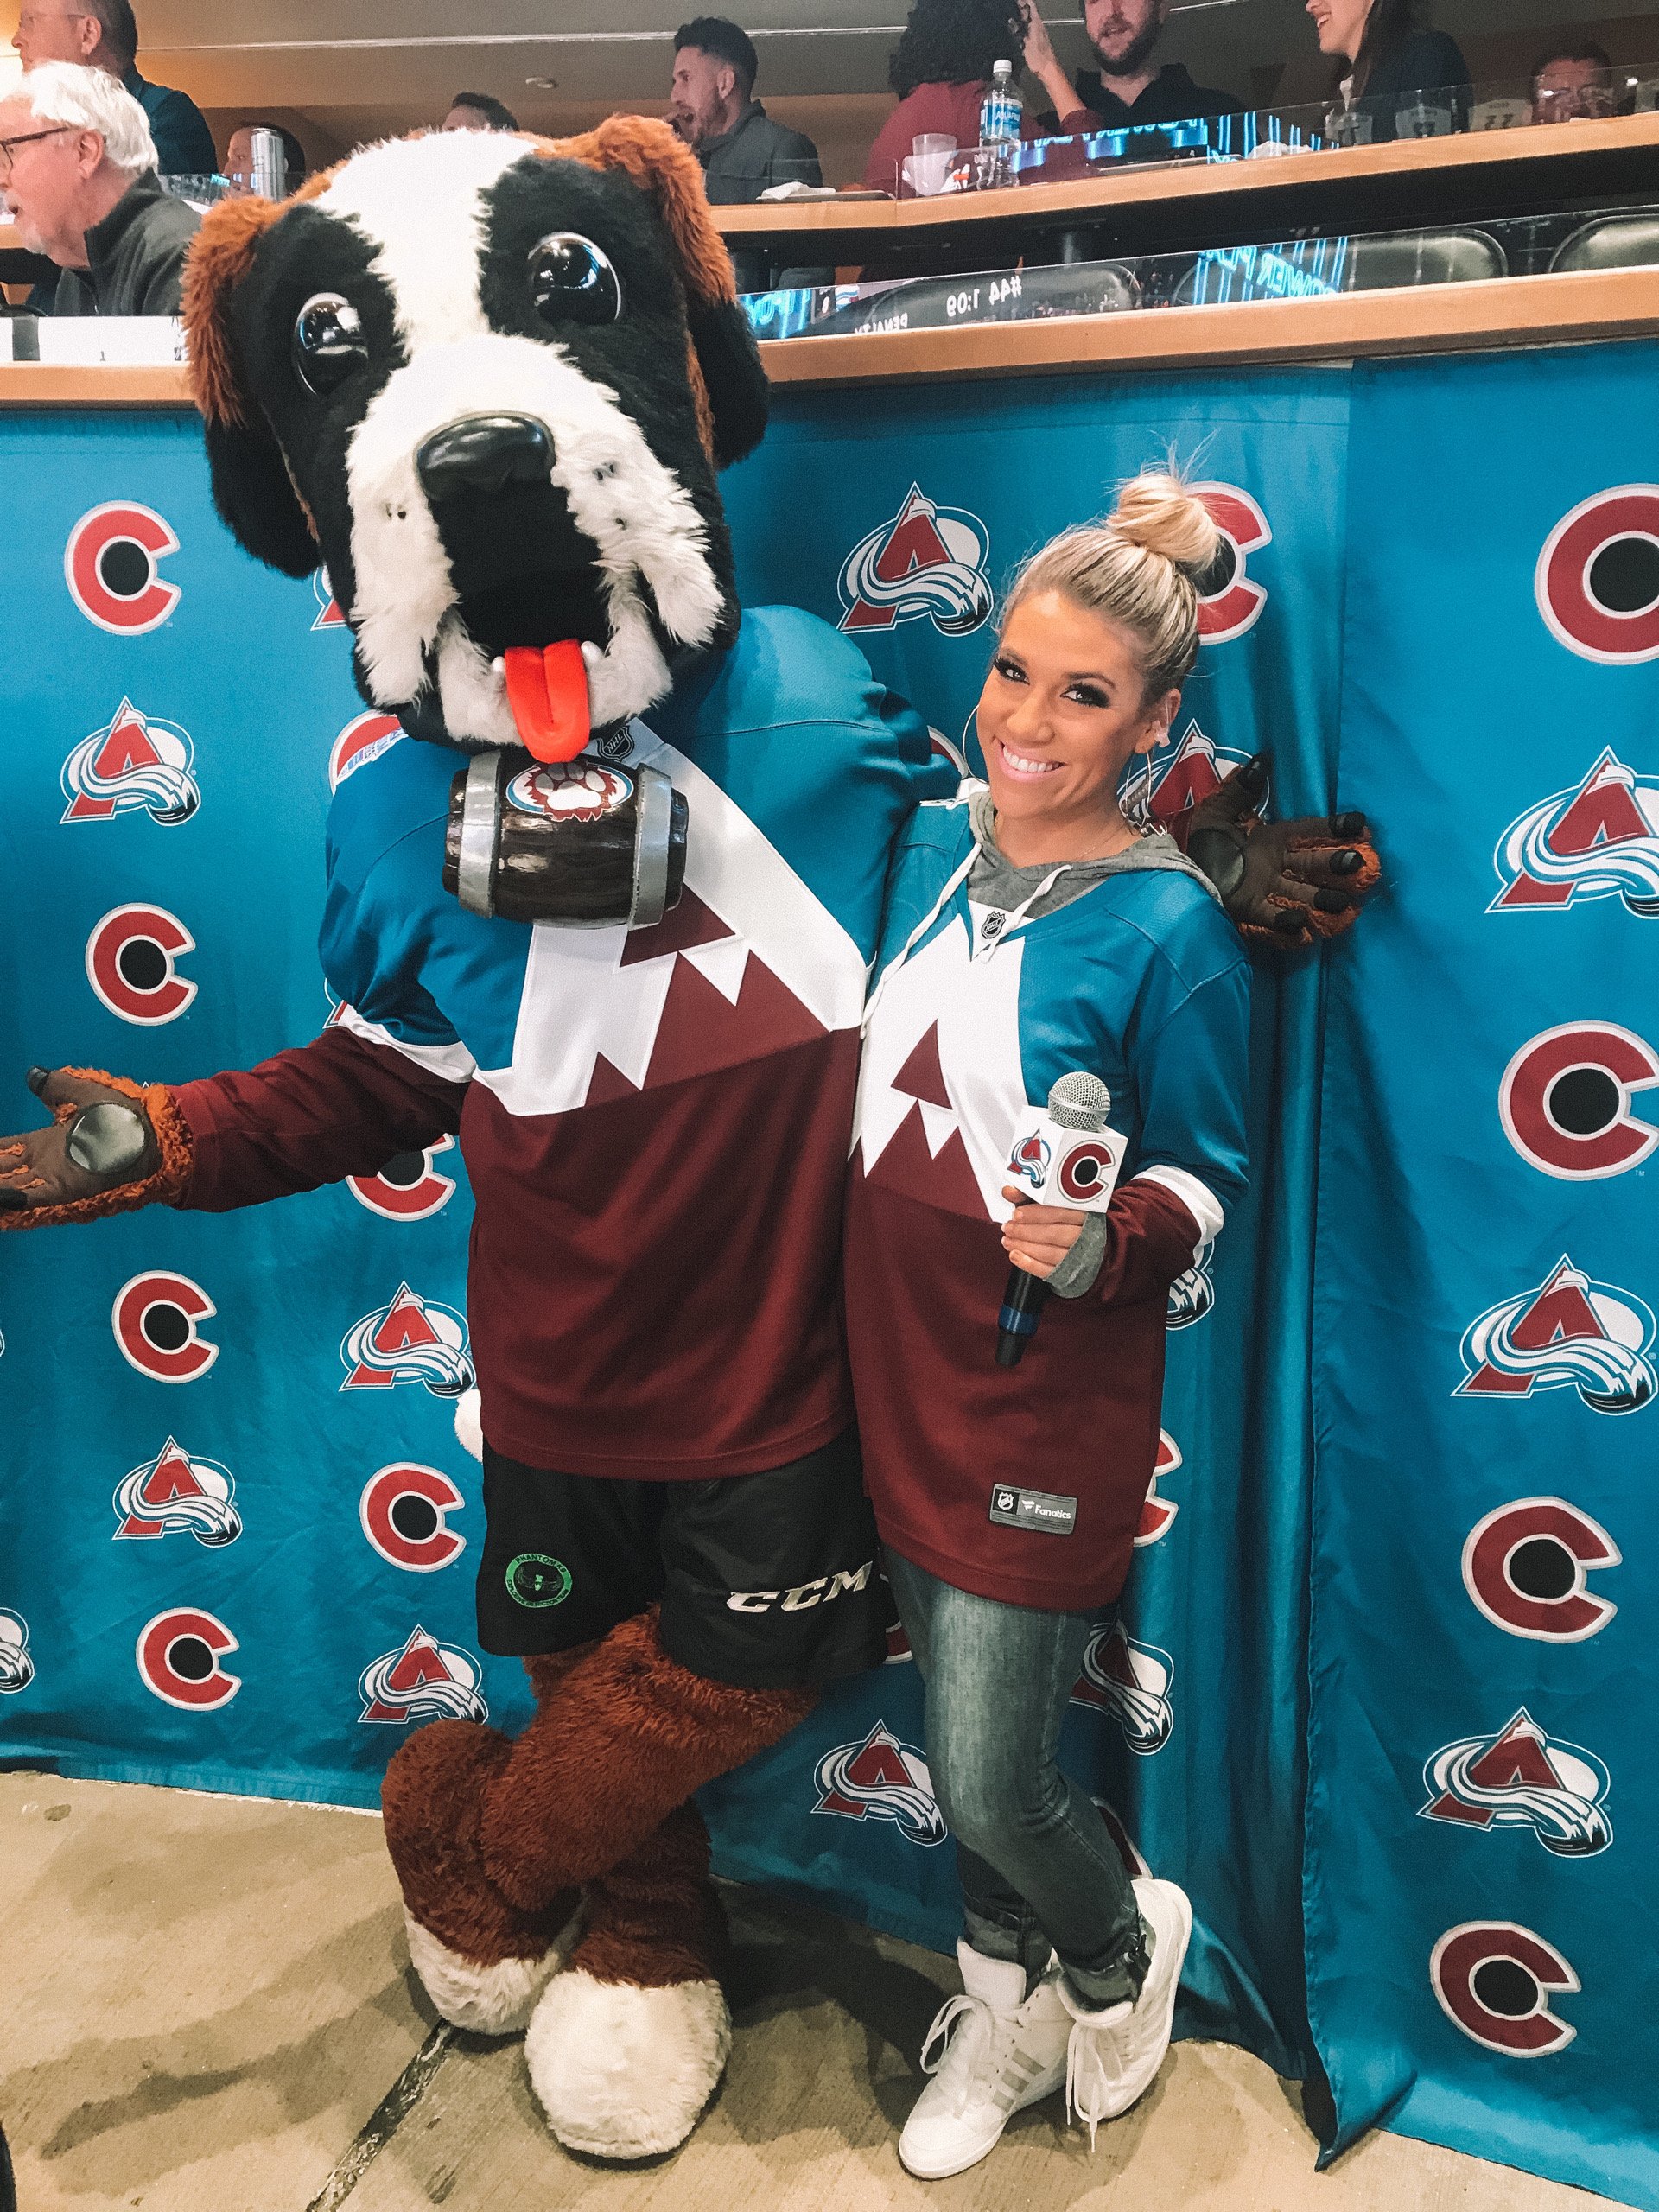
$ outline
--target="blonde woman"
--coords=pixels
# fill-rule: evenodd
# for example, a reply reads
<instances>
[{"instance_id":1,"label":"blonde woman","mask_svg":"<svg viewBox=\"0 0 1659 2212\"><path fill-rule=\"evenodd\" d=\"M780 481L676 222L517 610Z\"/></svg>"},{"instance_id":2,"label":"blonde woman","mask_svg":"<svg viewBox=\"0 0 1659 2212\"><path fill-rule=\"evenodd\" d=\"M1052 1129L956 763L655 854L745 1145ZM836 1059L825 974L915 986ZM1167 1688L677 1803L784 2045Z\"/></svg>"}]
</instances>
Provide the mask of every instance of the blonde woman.
<instances>
[{"instance_id":1,"label":"blonde woman","mask_svg":"<svg viewBox=\"0 0 1659 2212\"><path fill-rule=\"evenodd\" d=\"M867 1028L845 1248L849 1336L867 1477L896 1599L926 1685L929 1765L942 1810L957 1840L967 1923L958 1951L965 1989L940 2011L922 2058L932 2077L902 2132L900 2158L918 2177L944 2177L987 2155L1012 2113L1061 2086L1090 2130L1126 2109L1153 2080L1166 2049L1192 1911L1173 1883L1130 1879L1090 1796L1058 1770L1054 1747L1092 1622L1121 1592L1159 1439L1167 1293L1244 1187L1249 977L1242 947L1211 886L1166 835L1124 813L1118 793L1128 769L1166 738L1198 647L1196 578L1216 555L1216 526L1177 478L1145 474L1126 486L1109 522L1069 531L1038 553L1015 582L976 712L988 787L919 809L896 856ZM1104 1080L1128 1154L1105 1216L1022 1203L1005 1168L1018 1115L1077 1070ZM1010 1261L1054 1292L1020 1366L995 1363L996 1319Z\"/></svg>"}]
</instances>

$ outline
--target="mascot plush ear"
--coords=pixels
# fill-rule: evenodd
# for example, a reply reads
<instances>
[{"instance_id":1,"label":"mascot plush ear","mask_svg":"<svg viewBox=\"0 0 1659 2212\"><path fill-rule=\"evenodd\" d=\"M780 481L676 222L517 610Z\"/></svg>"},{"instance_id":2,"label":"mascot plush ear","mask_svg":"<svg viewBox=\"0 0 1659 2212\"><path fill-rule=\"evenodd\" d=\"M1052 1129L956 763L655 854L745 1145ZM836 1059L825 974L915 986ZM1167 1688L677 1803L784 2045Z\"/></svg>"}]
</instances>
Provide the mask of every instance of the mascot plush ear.
<instances>
[{"instance_id":1,"label":"mascot plush ear","mask_svg":"<svg viewBox=\"0 0 1659 2212\"><path fill-rule=\"evenodd\" d=\"M185 270L182 306L193 390L202 417L215 507L238 542L259 561L296 578L314 571L321 558L316 532L270 426L239 370L229 320L232 296L251 271L260 239L289 206L255 195L222 200L210 209L191 247ZM313 197L327 185L330 171L312 178L295 198Z\"/></svg>"},{"instance_id":2,"label":"mascot plush ear","mask_svg":"<svg viewBox=\"0 0 1659 2212\"><path fill-rule=\"evenodd\" d=\"M591 132L563 141L538 141L541 149L552 157L579 160L596 168L622 170L647 195L672 243L683 283L691 346L690 367L707 443L718 468L741 459L759 443L766 424L767 384L747 315L738 303L730 256L713 221L696 159L662 123L645 118L620 116L608 118Z\"/></svg>"}]
</instances>

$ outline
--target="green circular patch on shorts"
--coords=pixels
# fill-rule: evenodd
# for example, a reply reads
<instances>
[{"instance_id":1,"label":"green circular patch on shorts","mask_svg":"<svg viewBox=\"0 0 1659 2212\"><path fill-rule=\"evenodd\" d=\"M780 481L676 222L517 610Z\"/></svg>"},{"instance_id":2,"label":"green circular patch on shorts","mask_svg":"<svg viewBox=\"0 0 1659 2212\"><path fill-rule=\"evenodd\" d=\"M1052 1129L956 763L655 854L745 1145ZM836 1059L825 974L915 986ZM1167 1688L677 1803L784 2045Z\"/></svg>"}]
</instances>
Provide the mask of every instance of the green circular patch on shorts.
<instances>
[{"instance_id":1,"label":"green circular patch on shorts","mask_svg":"<svg viewBox=\"0 0 1659 2212\"><path fill-rule=\"evenodd\" d=\"M516 1556L506 1567L504 1579L508 1595L517 1605L530 1609L543 1609L557 1605L568 1597L573 1586L572 1574L563 1562L550 1555L531 1553Z\"/></svg>"}]
</instances>

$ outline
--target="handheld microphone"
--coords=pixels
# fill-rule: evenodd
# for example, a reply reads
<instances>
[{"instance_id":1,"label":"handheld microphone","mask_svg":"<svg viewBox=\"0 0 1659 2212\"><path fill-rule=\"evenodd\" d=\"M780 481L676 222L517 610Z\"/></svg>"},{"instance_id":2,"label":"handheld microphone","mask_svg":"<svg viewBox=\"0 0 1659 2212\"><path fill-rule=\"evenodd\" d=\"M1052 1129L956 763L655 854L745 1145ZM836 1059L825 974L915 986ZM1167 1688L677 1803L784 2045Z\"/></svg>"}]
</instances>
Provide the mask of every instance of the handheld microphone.
<instances>
[{"instance_id":1,"label":"handheld microphone","mask_svg":"<svg viewBox=\"0 0 1659 2212\"><path fill-rule=\"evenodd\" d=\"M1105 1127L1112 1097L1108 1086L1096 1076L1077 1070L1060 1077L1052 1087L1046 1109L1028 1107L1020 1118L1007 1164L1009 1179L1025 1186L1033 1202L1088 1211L1105 1211L1125 1153L1124 1139ZM998 1318L996 1364L1010 1368L1019 1364L1049 1295L1047 1281L1015 1265L1010 1268Z\"/></svg>"}]
</instances>

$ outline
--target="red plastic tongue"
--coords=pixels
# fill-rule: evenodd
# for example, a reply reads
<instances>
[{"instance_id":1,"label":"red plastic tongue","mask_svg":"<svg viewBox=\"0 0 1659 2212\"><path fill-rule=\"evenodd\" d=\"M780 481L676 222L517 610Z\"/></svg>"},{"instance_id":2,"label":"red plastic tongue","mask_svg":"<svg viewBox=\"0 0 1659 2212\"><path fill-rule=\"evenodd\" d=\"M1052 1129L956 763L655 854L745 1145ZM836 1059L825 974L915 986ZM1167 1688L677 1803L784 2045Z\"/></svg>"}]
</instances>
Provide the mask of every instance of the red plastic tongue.
<instances>
[{"instance_id":1,"label":"red plastic tongue","mask_svg":"<svg viewBox=\"0 0 1659 2212\"><path fill-rule=\"evenodd\" d=\"M588 676L579 640L567 639L556 642L539 651L530 647L509 647L504 655L506 696L521 741L536 759L543 762L568 761L581 753L589 740L590 726Z\"/></svg>"}]
</instances>

